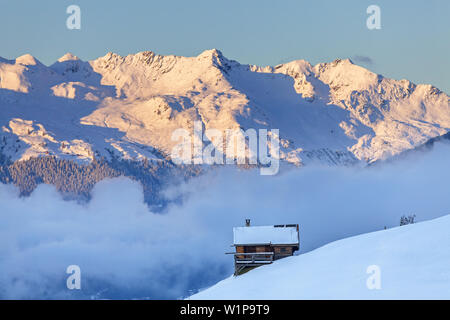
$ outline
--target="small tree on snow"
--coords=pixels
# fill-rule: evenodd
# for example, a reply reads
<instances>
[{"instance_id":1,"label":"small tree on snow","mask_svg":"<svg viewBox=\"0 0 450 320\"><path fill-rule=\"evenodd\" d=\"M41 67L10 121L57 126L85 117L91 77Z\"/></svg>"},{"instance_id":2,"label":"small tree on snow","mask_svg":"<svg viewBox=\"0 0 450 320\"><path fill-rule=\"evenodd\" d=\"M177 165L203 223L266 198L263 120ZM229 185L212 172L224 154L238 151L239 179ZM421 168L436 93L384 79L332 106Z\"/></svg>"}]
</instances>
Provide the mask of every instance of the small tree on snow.
<instances>
[{"instance_id":1,"label":"small tree on snow","mask_svg":"<svg viewBox=\"0 0 450 320\"><path fill-rule=\"evenodd\" d=\"M406 225L408 224L412 224L416 221L415 220L416 215L415 214L413 215L409 215L407 216L403 215L400 220L400 226Z\"/></svg>"}]
</instances>

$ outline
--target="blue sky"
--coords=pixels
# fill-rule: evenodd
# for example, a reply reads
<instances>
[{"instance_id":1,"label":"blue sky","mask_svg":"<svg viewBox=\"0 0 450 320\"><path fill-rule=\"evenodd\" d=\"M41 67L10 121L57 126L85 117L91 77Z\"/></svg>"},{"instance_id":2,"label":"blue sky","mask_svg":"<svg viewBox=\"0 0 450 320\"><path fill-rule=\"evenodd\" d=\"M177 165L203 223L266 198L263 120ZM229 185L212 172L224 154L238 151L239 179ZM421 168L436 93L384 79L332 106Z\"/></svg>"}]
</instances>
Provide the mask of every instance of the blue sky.
<instances>
[{"instance_id":1,"label":"blue sky","mask_svg":"<svg viewBox=\"0 0 450 320\"><path fill-rule=\"evenodd\" d=\"M355 62L383 75L397 79L405 78L417 83L430 83L450 94L450 0L408 1L351 0L341 1L268 1L264 0L226 1L202 0L181 1L168 0L162 1L142 0L116 1L94 0L49 0L31 1L18 0L12 1L0 0L0 26L2 33L0 44L0 56L11 59L26 53L30 53L46 64L50 64L68 51L85 60L93 59L112 51L122 55L148 50L161 54L192 56L211 48L219 48L226 57L245 63L261 65L273 65L297 59L305 59L313 64L349 57ZM70 30L66 28L66 9L71 3L81 7L81 30ZM381 30L370 30L366 28L367 8L371 3L381 7Z\"/></svg>"}]
</instances>

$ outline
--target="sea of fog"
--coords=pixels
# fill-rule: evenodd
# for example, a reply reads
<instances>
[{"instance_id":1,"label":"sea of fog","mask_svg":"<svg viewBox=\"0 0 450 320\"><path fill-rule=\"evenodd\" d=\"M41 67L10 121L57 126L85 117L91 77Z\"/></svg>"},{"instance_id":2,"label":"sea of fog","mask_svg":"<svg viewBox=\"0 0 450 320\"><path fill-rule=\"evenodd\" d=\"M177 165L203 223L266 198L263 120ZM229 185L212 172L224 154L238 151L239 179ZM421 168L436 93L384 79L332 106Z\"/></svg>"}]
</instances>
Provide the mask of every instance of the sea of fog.
<instances>
[{"instance_id":1,"label":"sea of fog","mask_svg":"<svg viewBox=\"0 0 450 320\"><path fill-rule=\"evenodd\" d=\"M183 205L171 205L165 214L151 213L144 203L141 186L137 183L123 178L102 181L95 186L91 202L84 204L64 200L53 186L41 185L28 197L21 197L14 186L0 184L0 299L171 299L182 298L225 278L233 273L233 257L224 253L232 250L232 227L243 225L245 218L250 218L253 225L266 225L296 223L300 225L301 254L335 240L398 225L402 215L415 214L418 222L450 213L449 180L450 145L435 145L433 152L419 153L402 160L366 168L328 167L313 166L285 171L277 176L260 176L259 171L239 170L228 168L216 170L166 192L169 197L184 196ZM69 290L66 285L67 275L66 270L69 265L79 265L81 272L81 290Z\"/></svg>"}]
</instances>

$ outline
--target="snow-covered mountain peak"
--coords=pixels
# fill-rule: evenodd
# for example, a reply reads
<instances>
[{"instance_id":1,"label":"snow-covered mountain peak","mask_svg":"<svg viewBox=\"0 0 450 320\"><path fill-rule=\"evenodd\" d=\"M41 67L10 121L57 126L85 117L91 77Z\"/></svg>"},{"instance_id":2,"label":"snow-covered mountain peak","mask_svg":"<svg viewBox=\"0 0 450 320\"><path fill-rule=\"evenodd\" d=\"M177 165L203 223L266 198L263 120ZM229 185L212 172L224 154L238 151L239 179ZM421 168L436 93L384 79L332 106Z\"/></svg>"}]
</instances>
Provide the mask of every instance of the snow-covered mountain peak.
<instances>
[{"instance_id":1,"label":"snow-covered mountain peak","mask_svg":"<svg viewBox=\"0 0 450 320\"><path fill-rule=\"evenodd\" d=\"M197 60L202 62L206 62L207 65L210 66L217 68L226 74L233 66L236 67L241 65L237 62L229 59L224 56L220 50L216 49L209 49L211 50L206 50L204 51L196 57Z\"/></svg>"},{"instance_id":2,"label":"snow-covered mountain peak","mask_svg":"<svg viewBox=\"0 0 450 320\"><path fill-rule=\"evenodd\" d=\"M62 62L76 60L81 60L78 57L69 52L67 53L57 60L58 62Z\"/></svg>"},{"instance_id":3,"label":"snow-covered mountain peak","mask_svg":"<svg viewBox=\"0 0 450 320\"><path fill-rule=\"evenodd\" d=\"M25 54L21 56L17 58L16 57L15 63L23 65L28 66L42 65L42 63L30 54Z\"/></svg>"},{"instance_id":4,"label":"snow-covered mountain peak","mask_svg":"<svg viewBox=\"0 0 450 320\"><path fill-rule=\"evenodd\" d=\"M89 62L84 61L80 59L76 56L70 53L67 53L48 68L55 72L59 75L63 76L63 80L57 80L55 84L60 85L65 83L76 82L82 82L88 85L99 85L99 76L95 76L91 66Z\"/></svg>"},{"instance_id":5,"label":"snow-covered mountain peak","mask_svg":"<svg viewBox=\"0 0 450 320\"><path fill-rule=\"evenodd\" d=\"M278 72L289 73L289 74L294 73L300 74L300 73L308 75L312 72L313 67L312 66L308 61L301 59L297 60L275 66L274 69L278 71Z\"/></svg>"},{"instance_id":6,"label":"snow-covered mountain peak","mask_svg":"<svg viewBox=\"0 0 450 320\"><path fill-rule=\"evenodd\" d=\"M204 51L197 56L197 59L220 59L218 60L226 59L220 50L213 48L214 49L209 49Z\"/></svg>"},{"instance_id":7,"label":"snow-covered mountain peak","mask_svg":"<svg viewBox=\"0 0 450 320\"><path fill-rule=\"evenodd\" d=\"M328 84L331 88L338 86L340 87L345 86L352 90L366 90L377 83L382 77L379 75L368 70L363 67L353 64L350 59L340 60L342 59L338 59L329 63L321 63L314 66L314 71L319 79Z\"/></svg>"},{"instance_id":8,"label":"snow-covered mountain peak","mask_svg":"<svg viewBox=\"0 0 450 320\"><path fill-rule=\"evenodd\" d=\"M220 50L213 48L214 49L209 49L204 51L197 56L198 59L209 58L223 59L225 58Z\"/></svg>"}]
</instances>

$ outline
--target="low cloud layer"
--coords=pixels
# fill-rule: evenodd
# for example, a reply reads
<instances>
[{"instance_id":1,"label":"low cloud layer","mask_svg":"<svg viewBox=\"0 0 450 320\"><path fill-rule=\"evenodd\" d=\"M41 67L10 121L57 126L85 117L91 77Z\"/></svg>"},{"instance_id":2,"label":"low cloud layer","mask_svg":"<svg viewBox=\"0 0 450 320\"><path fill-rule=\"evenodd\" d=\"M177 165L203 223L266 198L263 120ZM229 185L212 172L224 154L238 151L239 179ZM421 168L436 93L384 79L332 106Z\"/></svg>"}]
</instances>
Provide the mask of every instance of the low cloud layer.
<instances>
[{"instance_id":1,"label":"low cloud layer","mask_svg":"<svg viewBox=\"0 0 450 320\"><path fill-rule=\"evenodd\" d=\"M446 145L437 145L432 153L422 154L394 163L364 169L313 167L291 170L276 176L260 176L257 171L239 171L228 168L212 172L176 189L167 191L169 196L184 195L185 200L182 206L173 205L165 214L150 213L144 202L140 185L127 179L102 180L94 189L92 200L87 204L64 201L52 186L40 185L30 197L21 198L13 186L0 184L0 298L60 298L64 299L91 298L181 298L195 290L212 284L231 274L233 270L233 259L223 253L232 250L232 226L243 225L245 218L251 218L254 225L300 223L302 253L334 240L362 233L398 226L401 215L416 214L418 221L429 219L450 213L450 198L448 194L450 147ZM82 290L68 290L66 286L66 267L73 264L81 266Z\"/></svg>"}]
</instances>

